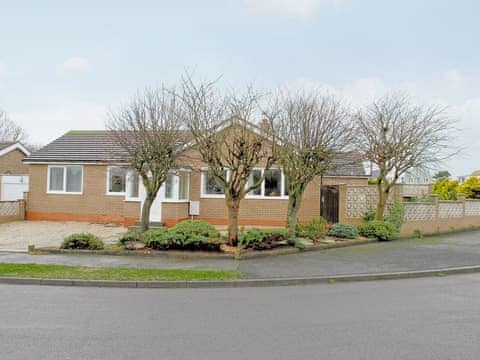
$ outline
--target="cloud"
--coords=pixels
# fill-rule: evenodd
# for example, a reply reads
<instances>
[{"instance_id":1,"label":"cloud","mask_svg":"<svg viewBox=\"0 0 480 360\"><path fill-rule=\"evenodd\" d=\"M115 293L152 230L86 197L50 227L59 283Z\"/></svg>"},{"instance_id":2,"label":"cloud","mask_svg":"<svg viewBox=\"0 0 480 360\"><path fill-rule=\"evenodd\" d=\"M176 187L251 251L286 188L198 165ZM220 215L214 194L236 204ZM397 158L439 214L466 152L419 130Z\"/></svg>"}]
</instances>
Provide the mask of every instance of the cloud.
<instances>
[{"instance_id":1,"label":"cloud","mask_svg":"<svg viewBox=\"0 0 480 360\"><path fill-rule=\"evenodd\" d=\"M346 0L243 0L243 3L246 8L253 13L264 14L275 14L288 15L305 19L309 19L315 15L321 7L332 6L339 6Z\"/></svg>"},{"instance_id":2,"label":"cloud","mask_svg":"<svg viewBox=\"0 0 480 360\"><path fill-rule=\"evenodd\" d=\"M400 92L408 94L414 102L424 105L435 105L446 107L448 113L455 125L460 131L456 135L456 146L464 149L460 155L452 159L445 164L454 174L459 175L467 174L479 167L475 162L474 154L480 153L480 98L480 78L464 73L457 69L450 69L430 78L389 82L379 77L368 77L359 79L339 85L335 85L310 79L301 78L295 79L284 84L286 88L316 90L322 92L337 95L354 107L364 106L380 96L394 92Z\"/></svg>"},{"instance_id":3,"label":"cloud","mask_svg":"<svg viewBox=\"0 0 480 360\"><path fill-rule=\"evenodd\" d=\"M62 63L57 65L56 68L57 73L61 74L68 73L84 72L89 70L90 68L89 60L83 57L75 56L69 58Z\"/></svg>"}]
</instances>

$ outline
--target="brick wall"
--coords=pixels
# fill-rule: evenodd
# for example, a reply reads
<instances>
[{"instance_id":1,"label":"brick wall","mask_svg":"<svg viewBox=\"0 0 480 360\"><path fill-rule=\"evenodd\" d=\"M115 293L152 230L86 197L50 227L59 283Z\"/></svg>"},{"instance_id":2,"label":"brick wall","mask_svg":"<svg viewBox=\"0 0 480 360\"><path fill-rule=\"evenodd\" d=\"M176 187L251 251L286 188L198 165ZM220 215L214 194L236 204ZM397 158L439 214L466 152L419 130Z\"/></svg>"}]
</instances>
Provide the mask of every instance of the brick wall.
<instances>
[{"instance_id":1,"label":"brick wall","mask_svg":"<svg viewBox=\"0 0 480 360\"><path fill-rule=\"evenodd\" d=\"M29 165L30 183L30 187L27 204L27 219L36 220L73 220L105 223L108 222L119 222L128 225L138 219L140 215L140 202L129 202L125 201L124 196L106 195L106 186L107 166L101 165L87 165L83 167L83 194L79 195L69 194L47 194L47 179L48 165Z\"/></svg>"},{"instance_id":2,"label":"brick wall","mask_svg":"<svg viewBox=\"0 0 480 360\"><path fill-rule=\"evenodd\" d=\"M24 175L28 174L28 165L23 164L22 160L24 159L25 155L24 153L17 149L16 149L0 157L0 174Z\"/></svg>"}]
</instances>

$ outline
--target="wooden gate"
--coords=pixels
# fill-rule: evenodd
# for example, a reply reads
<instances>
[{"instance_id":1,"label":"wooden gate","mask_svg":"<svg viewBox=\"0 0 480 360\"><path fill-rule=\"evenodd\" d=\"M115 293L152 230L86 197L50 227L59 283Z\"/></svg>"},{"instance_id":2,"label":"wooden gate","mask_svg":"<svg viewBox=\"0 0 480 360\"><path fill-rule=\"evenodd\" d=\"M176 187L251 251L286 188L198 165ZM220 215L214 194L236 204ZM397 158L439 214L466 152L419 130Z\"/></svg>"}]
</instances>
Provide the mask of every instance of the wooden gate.
<instances>
[{"instance_id":1,"label":"wooden gate","mask_svg":"<svg viewBox=\"0 0 480 360\"><path fill-rule=\"evenodd\" d=\"M334 185L325 185L321 187L321 202L320 206L321 216L326 219L330 223L337 223L339 220L339 190L338 186Z\"/></svg>"}]
</instances>

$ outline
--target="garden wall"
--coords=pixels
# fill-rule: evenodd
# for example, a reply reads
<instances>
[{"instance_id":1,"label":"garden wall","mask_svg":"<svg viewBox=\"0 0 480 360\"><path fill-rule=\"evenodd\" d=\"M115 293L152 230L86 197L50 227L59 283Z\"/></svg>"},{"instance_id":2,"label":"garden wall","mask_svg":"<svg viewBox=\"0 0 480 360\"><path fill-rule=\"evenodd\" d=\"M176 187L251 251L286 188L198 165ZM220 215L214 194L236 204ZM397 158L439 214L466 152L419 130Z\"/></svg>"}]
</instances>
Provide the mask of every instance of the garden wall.
<instances>
[{"instance_id":1,"label":"garden wall","mask_svg":"<svg viewBox=\"0 0 480 360\"><path fill-rule=\"evenodd\" d=\"M24 220L25 216L25 204L24 200L20 200L16 201L0 201L0 223L10 222L13 221Z\"/></svg>"},{"instance_id":2,"label":"garden wall","mask_svg":"<svg viewBox=\"0 0 480 360\"><path fill-rule=\"evenodd\" d=\"M402 228L401 235L406 236L411 235L419 231L424 234L450 231L480 227L480 200L470 200L460 195L458 201L440 201L436 195L430 195L428 201L422 202L404 202L405 212L405 223ZM376 186L352 186L344 185L340 187L340 212L339 217L341 222L345 222L354 225L362 224L364 213L370 209L375 209L378 197ZM420 198L425 198L427 193L431 188L427 185L397 185L389 199L389 205L391 205L394 199L402 200L404 196Z\"/></svg>"}]
</instances>

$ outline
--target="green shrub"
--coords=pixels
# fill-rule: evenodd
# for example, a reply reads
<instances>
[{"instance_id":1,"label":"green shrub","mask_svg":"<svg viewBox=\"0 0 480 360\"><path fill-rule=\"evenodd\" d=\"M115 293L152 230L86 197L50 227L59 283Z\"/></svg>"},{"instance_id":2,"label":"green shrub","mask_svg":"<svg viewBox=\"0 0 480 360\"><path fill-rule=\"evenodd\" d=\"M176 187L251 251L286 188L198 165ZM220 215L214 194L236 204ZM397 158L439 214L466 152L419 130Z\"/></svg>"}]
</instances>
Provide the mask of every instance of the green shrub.
<instances>
[{"instance_id":1,"label":"green shrub","mask_svg":"<svg viewBox=\"0 0 480 360\"><path fill-rule=\"evenodd\" d=\"M404 222L405 212L404 205L399 201L394 201L394 202L390 211L389 215L384 218L384 220L391 223L395 226L397 234L398 233L399 233Z\"/></svg>"},{"instance_id":2,"label":"green shrub","mask_svg":"<svg viewBox=\"0 0 480 360\"><path fill-rule=\"evenodd\" d=\"M99 238L92 234L88 233L76 233L78 234L73 234L64 239L60 247L62 249L81 249L96 250L100 250L104 249L104 244Z\"/></svg>"},{"instance_id":3,"label":"green shrub","mask_svg":"<svg viewBox=\"0 0 480 360\"><path fill-rule=\"evenodd\" d=\"M142 233L138 231L129 231L121 236L118 240L118 243L122 245L125 245L125 243L130 242L139 242L143 241L142 237Z\"/></svg>"},{"instance_id":4,"label":"green shrub","mask_svg":"<svg viewBox=\"0 0 480 360\"><path fill-rule=\"evenodd\" d=\"M388 241L394 238L397 234L395 225L387 221L383 220L374 220L362 225L358 229L360 234L368 238L375 238L382 241Z\"/></svg>"},{"instance_id":5,"label":"green shrub","mask_svg":"<svg viewBox=\"0 0 480 360\"><path fill-rule=\"evenodd\" d=\"M363 216L363 220L366 222L368 222L374 220L376 215L376 210L375 210L371 208L365 212Z\"/></svg>"},{"instance_id":6,"label":"green shrub","mask_svg":"<svg viewBox=\"0 0 480 360\"><path fill-rule=\"evenodd\" d=\"M416 228L413 232L413 236L417 238L422 238L423 236L423 234L421 230L417 229Z\"/></svg>"},{"instance_id":7,"label":"green shrub","mask_svg":"<svg viewBox=\"0 0 480 360\"><path fill-rule=\"evenodd\" d=\"M219 232L211 225L203 221L197 220L187 220L189 221L184 221L169 229L161 230L153 230L145 233L143 239L147 247L158 250L167 250L171 249L182 250L194 250L219 251L222 243Z\"/></svg>"},{"instance_id":8,"label":"green shrub","mask_svg":"<svg viewBox=\"0 0 480 360\"><path fill-rule=\"evenodd\" d=\"M459 183L457 180L450 180L447 178L448 179L438 180L434 183L433 190L433 194L434 194L438 195L441 200L456 200L457 198L457 191Z\"/></svg>"},{"instance_id":9,"label":"green shrub","mask_svg":"<svg viewBox=\"0 0 480 360\"><path fill-rule=\"evenodd\" d=\"M378 183L378 179L374 178L368 180L368 185L377 185Z\"/></svg>"},{"instance_id":10,"label":"green shrub","mask_svg":"<svg viewBox=\"0 0 480 360\"><path fill-rule=\"evenodd\" d=\"M257 250L262 250L271 249L280 246L284 245L284 241L286 240L286 229L263 229L254 228L247 230L244 234L239 236L238 246L244 249L248 249L249 248Z\"/></svg>"},{"instance_id":11,"label":"green shrub","mask_svg":"<svg viewBox=\"0 0 480 360\"><path fill-rule=\"evenodd\" d=\"M357 228L349 224L339 223L337 223L333 225L332 229L329 233L329 235L335 237L340 238L353 239L357 237L358 236L358 232Z\"/></svg>"},{"instance_id":12,"label":"green shrub","mask_svg":"<svg viewBox=\"0 0 480 360\"><path fill-rule=\"evenodd\" d=\"M300 237L307 238L313 240L317 240L323 238L327 234L328 230L328 222L322 217L317 218L313 218L309 223L303 224L297 222L296 231L296 235Z\"/></svg>"}]
</instances>

